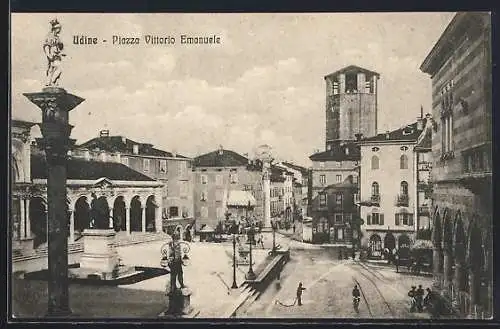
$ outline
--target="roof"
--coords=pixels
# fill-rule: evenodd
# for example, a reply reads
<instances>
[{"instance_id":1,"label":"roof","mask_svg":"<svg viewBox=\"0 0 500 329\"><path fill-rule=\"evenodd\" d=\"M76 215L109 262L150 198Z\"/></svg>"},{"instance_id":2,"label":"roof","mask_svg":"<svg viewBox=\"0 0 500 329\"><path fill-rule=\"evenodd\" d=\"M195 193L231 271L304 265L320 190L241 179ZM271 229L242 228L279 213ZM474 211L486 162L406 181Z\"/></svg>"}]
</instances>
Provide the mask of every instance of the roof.
<instances>
[{"instance_id":1,"label":"roof","mask_svg":"<svg viewBox=\"0 0 500 329\"><path fill-rule=\"evenodd\" d=\"M270 170L270 181L273 182L283 182L287 179L282 175L287 174L291 174L287 170L279 167L275 165L271 165Z\"/></svg>"},{"instance_id":2,"label":"roof","mask_svg":"<svg viewBox=\"0 0 500 329\"><path fill-rule=\"evenodd\" d=\"M350 65L345 67L327 75L323 78L325 78L343 73L355 71L356 72L361 72L366 73L370 75L375 75L379 78L380 74L374 71L369 70L355 65Z\"/></svg>"},{"instance_id":3,"label":"roof","mask_svg":"<svg viewBox=\"0 0 500 329\"><path fill-rule=\"evenodd\" d=\"M144 143L140 143L132 140L125 137L119 136L101 136L92 139L77 146L79 148L95 149L98 148L98 149L110 152L118 152L130 154L133 154L133 149L134 145L139 145L139 155L144 155L160 157L174 157L173 153L157 149L152 146L152 144ZM185 158L187 157L177 154L176 153L176 157L181 158Z\"/></svg>"},{"instance_id":4,"label":"roof","mask_svg":"<svg viewBox=\"0 0 500 329\"><path fill-rule=\"evenodd\" d=\"M155 181L155 180L120 163L110 162L88 161L83 159L69 158L67 164L67 179L80 180L94 180L105 177L111 180L132 181ZM47 173L48 169L46 160L44 154L32 154L31 159L31 172L32 178L41 179L47 179Z\"/></svg>"},{"instance_id":5,"label":"roof","mask_svg":"<svg viewBox=\"0 0 500 329\"><path fill-rule=\"evenodd\" d=\"M14 127L30 128L38 123L28 121L15 119L11 119L11 125Z\"/></svg>"},{"instance_id":6,"label":"roof","mask_svg":"<svg viewBox=\"0 0 500 329\"><path fill-rule=\"evenodd\" d=\"M478 26L485 24L491 24L491 17L489 13L481 12L458 12L452 19L421 65L420 70L433 76L435 75L440 68L451 55L459 45L460 40L467 34L466 31Z\"/></svg>"},{"instance_id":7,"label":"roof","mask_svg":"<svg viewBox=\"0 0 500 329\"><path fill-rule=\"evenodd\" d=\"M248 166L249 159L233 151L223 149L219 149L214 151L195 157L193 162L194 166L201 167L229 167Z\"/></svg>"},{"instance_id":8,"label":"roof","mask_svg":"<svg viewBox=\"0 0 500 329\"><path fill-rule=\"evenodd\" d=\"M254 197L251 193L247 191L237 190L230 190L228 196L227 201L227 205L230 206L237 206L244 207L249 205L252 206L256 206L256 201Z\"/></svg>"},{"instance_id":9,"label":"roof","mask_svg":"<svg viewBox=\"0 0 500 329\"><path fill-rule=\"evenodd\" d=\"M351 142L344 143L340 142L333 144L331 149L323 152L319 152L314 154L309 157L312 161L360 161L360 152L358 147L355 143ZM348 154L346 154L346 149L348 149Z\"/></svg>"},{"instance_id":10,"label":"roof","mask_svg":"<svg viewBox=\"0 0 500 329\"><path fill-rule=\"evenodd\" d=\"M304 167L288 162L282 162L283 165L295 170L300 171L303 175L307 175L308 173L308 169Z\"/></svg>"},{"instance_id":11,"label":"roof","mask_svg":"<svg viewBox=\"0 0 500 329\"><path fill-rule=\"evenodd\" d=\"M364 144L366 142L383 142L406 141L416 141L424 129L417 129L417 122L413 123L408 125L404 127L391 131L385 133L381 133L375 136L370 137L362 139L356 143L360 144ZM425 117L423 124L425 127L426 121Z\"/></svg>"}]
</instances>

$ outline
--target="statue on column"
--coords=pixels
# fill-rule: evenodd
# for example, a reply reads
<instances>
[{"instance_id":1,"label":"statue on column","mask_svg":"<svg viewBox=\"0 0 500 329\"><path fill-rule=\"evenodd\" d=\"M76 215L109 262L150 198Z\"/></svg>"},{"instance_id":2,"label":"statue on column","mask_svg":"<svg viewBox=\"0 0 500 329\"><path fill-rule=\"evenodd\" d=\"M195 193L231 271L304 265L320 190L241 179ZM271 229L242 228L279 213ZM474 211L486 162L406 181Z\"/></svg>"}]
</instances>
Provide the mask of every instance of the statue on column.
<instances>
[{"instance_id":1,"label":"statue on column","mask_svg":"<svg viewBox=\"0 0 500 329\"><path fill-rule=\"evenodd\" d=\"M167 264L170 271L170 291L173 292L177 289L177 282L178 280L181 289L187 286L184 284L183 269L182 267L186 265L185 261L189 259L187 255L189 251L189 245L185 242L181 240L181 233L179 227L172 233L172 240L162 248L163 261L166 257Z\"/></svg>"},{"instance_id":2,"label":"statue on column","mask_svg":"<svg viewBox=\"0 0 500 329\"><path fill-rule=\"evenodd\" d=\"M47 36L43 45L43 50L46 55L48 63L46 73L46 86L57 86L62 72L61 69L61 63L62 57L66 56L63 52L64 47L62 42L59 36L62 27L56 18L50 21L51 26L51 30Z\"/></svg>"}]
</instances>

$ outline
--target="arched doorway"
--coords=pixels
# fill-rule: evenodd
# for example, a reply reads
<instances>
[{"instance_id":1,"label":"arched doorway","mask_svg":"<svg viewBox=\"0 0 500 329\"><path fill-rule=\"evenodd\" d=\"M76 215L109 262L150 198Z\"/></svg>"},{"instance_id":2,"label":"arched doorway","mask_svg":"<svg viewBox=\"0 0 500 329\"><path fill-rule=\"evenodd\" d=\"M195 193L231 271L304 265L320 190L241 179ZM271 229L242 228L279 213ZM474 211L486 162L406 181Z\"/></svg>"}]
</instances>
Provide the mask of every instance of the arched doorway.
<instances>
[{"instance_id":1,"label":"arched doorway","mask_svg":"<svg viewBox=\"0 0 500 329\"><path fill-rule=\"evenodd\" d=\"M396 246L396 243L394 235L390 232L388 232L385 237L384 240L384 248L388 249L391 253Z\"/></svg>"},{"instance_id":2,"label":"arched doorway","mask_svg":"<svg viewBox=\"0 0 500 329\"><path fill-rule=\"evenodd\" d=\"M373 257L381 257L382 253L382 242L381 237L377 234L373 234L370 238L370 251L371 251L370 255Z\"/></svg>"},{"instance_id":3,"label":"arched doorway","mask_svg":"<svg viewBox=\"0 0 500 329\"><path fill-rule=\"evenodd\" d=\"M142 213L141 202L139 196L135 196L131 201L130 208L130 231L133 232L138 232L142 231Z\"/></svg>"},{"instance_id":4,"label":"arched doorway","mask_svg":"<svg viewBox=\"0 0 500 329\"><path fill-rule=\"evenodd\" d=\"M74 218L75 234L78 235L77 240L81 237L83 230L90 228L90 208L86 196L81 196L83 197L78 198L75 204L74 214Z\"/></svg>"},{"instance_id":5,"label":"arched doorway","mask_svg":"<svg viewBox=\"0 0 500 329\"><path fill-rule=\"evenodd\" d=\"M31 226L32 233L34 234L33 247L36 248L42 244L47 242L47 223L48 225L47 216L47 205L44 199L40 197L35 197L30 200L29 213L29 218Z\"/></svg>"},{"instance_id":6,"label":"arched doorway","mask_svg":"<svg viewBox=\"0 0 500 329\"><path fill-rule=\"evenodd\" d=\"M115 200L113 206L113 227L116 232L120 231L125 231L127 230L126 215L126 205L123 196L118 196Z\"/></svg>"},{"instance_id":7,"label":"arched doorway","mask_svg":"<svg viewBox=\"0 0 500 329\"><path fill-rule=\"evenodd\" d=\"M409 249L411 244L411 241L407 234L403 234L399 236L398 241L398 248L401 249Z\"/></svg>"},{"instance_id":8,"label":"arched doorway","mask_svg":"<svg viewBox=\"0 0 500 329\"><path fill-rule=\"evenodd\" d=\"M150 196L147 198L146 205L146 231L151 232L155 232L156 230L156 226L155 222L157 207L154 196Z\"/></svg>"}]
</instances>

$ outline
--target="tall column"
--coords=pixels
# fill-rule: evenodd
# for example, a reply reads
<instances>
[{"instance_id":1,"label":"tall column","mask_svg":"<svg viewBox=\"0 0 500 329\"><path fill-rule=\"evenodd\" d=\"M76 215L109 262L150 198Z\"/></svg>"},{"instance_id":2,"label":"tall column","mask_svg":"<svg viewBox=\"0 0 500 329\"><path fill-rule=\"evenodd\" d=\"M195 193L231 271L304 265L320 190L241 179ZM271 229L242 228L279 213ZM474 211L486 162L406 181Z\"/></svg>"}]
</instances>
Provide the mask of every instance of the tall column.
<instances>
[{"instance_id":1,"label":"tall column","mask_svg":"<svg viewBox=\"0 0 500 329\"><path fill-rule=\"evenodd\" d=\"M48 212L48 308L47 317L68 316L71 312L69 305L68 264L68 237L69 233L67 211L67 189L66 185L67 179L67 153L70 141L69 137L73 126L69 125L69 111L81 103L84 99L68 93L63 89L56 86L53 80L50 87L43 88L42 92L23 94L42 110L42 122L39 126L43 137L39 141L44 150L48 166L47 188Z\"/></svg>"},{"instance_id":2,"label":"tall column","mask_svg":"<svg viewBox=\"0 0 500 329\"><path fill-rule=\"evenodd\" d=\"M271 222L270 195L270 175L268 165L269 167L269 163L266 162L266 163L263 169L264 170L263 177L263 181L264 203L264 227L266 228L270 228L271 226Z\"/></svg>"},{"instance_id":3,"label":"tall column","mask_svg":"<svg viewBox=\"0 0 500 329\"><path fill-rule=\"evenodd\" d=\"M75 227L74 214L75 210L73 209L71 209L69 210L70 214L70 225L69 230L70 230L69 234L70 238L70 243L74 243L75 241Z\"/></svg>"},{"instance_id":4,"label":"tall column","mask_svg":"<svg viewBox=\"0 0 500 329\"><path fill-rule=\"evenodd\" d=\"M131 231L130 226L130 207L125 207L126 223L126 229L127 235L130 235Z\"/></svg>"},{"instance_id":5,"label":"tall column","mask_svg":"<svg viewBox=\"0 0 500 329\"><path fill-rule=\"evenodd\" d=\"M113 229L114 225L113 227L114 223L113 212L113 208L110 208L109 219L109 228L112 229Z\"/></svg>"},{"instance_id":6,"label":"tall column","mask_svg":"<svg viewBox=\"0 0 500 329\"><path fill-rule=\"evenodd\" d=\"M161 211L163 202L161 201L160 205L155 208L155 224L156 232L158 233L162 232L162 220ZM155 198L155 200L162 200L162 198Z\"/></svg>"},{"instance_id":7,"label":"tall column","mask_svg":"<svg viewBox=\"0 0 500 329\"><path fill-rule=\"evenodd\" d=\"M25 198L26 197L22 196L19 198L20 204L20 220L19 218L20 224L20 234L19 239L21 240L26 238L26 218L27 220L25 205Z\"/></svg>"},{"instance_id":8,"label":"tall column","mask_svg":"<svg viewBox=\"0 0 500 329\"><path fill-rule=\"evenodd\" d=\"M443 253L440 245L435 245L433 249L433 273L434 277L433 284L434 288L440 289L441 288L442 280L442 257Z\"/></svg>"},{"instance_id":9,"label":"tall column","mask_svg":"<svg viewBox=\"0 0 500 329\"><path fill-rule=\"evenodd\" d=\"M30 199L28 196L27 199L25 201L25 229L26 233L25 237L27 238L31 238L32 234L31 233L31 227L30 208Z\"/></svg>"},{"instance_id":10,"label":"tall column","mask_svg":"<svg viewBox=\"0 0 500 329\"><path fill-rule=\"evenodd\" d=\"M141 222L142 228L142 232L146 232L146 209L148 209L144 206L143 205L142 210Z\"/></svg>"}]
</instances>

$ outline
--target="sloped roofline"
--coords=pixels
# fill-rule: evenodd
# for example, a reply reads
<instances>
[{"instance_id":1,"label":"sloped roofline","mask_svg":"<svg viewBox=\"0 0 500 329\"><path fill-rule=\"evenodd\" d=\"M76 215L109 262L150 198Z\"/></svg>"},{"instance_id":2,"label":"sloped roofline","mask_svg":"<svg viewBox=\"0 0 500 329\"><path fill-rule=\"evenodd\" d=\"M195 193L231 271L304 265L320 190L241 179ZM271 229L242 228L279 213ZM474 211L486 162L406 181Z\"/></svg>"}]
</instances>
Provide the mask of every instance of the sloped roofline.
<instances>
[{"instance_id":1,"label":"sloped roofline","mask_svg":"<svg viewBox=\"0 0 500 329\"><path fill-rule=\"evenodd\" d=\"M370 70L354 65L350 65L324 76L325 80L328 77L332 76L337 75L346 71L356 70L365 72L375 76L380 77L380 74L377 72Z\"/></svg>"}]
</instances>

